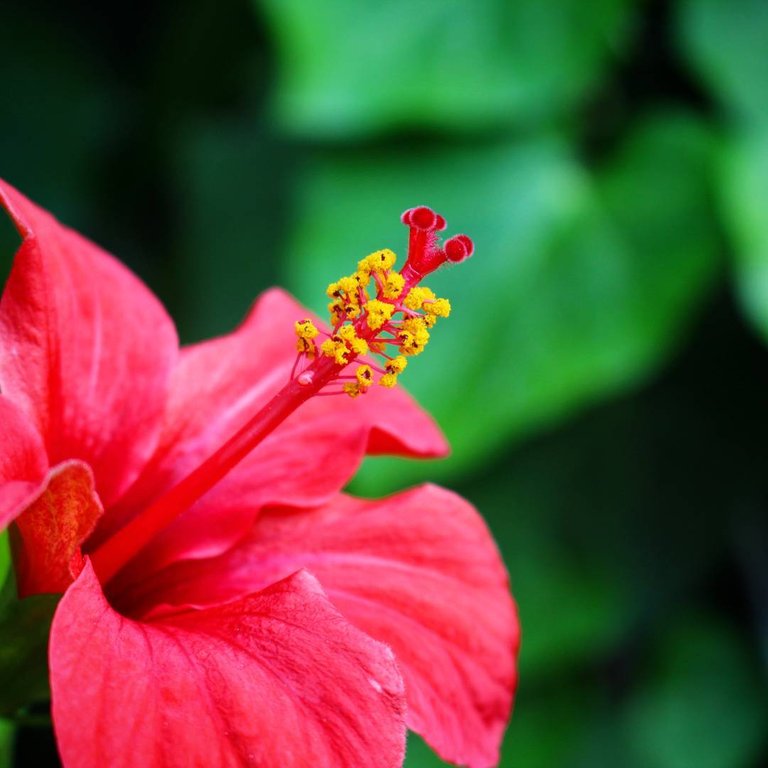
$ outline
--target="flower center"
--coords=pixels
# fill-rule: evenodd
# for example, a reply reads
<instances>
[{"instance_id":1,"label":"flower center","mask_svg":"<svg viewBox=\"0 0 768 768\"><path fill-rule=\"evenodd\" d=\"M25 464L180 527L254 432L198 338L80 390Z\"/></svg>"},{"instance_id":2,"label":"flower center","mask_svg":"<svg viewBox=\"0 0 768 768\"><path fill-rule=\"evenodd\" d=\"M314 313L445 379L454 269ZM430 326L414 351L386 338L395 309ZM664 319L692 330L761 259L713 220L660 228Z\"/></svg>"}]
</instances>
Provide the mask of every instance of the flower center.
<instances>
[{"instance_id":1,"label":"flower center","mask_svg":"<svg viewBox=\"0 0 768 768\"><path fill-rule=\"evenodd\" d=\"M189 474L91 553L92 564L103 583L109 580L161 531L223 478L305 401L314 396L346 394L352 397L363 395L374 385L393 387L407 363L407 358L422 353L437 319L450 314L449 300L436 297L430 289L417 285L422 279L448 261L458 263L472 255L473 243L466 235L457 235L439 245L436 233L445 228L445 219L423 205L403 213L402 220L410 229L408 257L400 273L394 269L396 255L387 249L374 252L360 261L356 272L328 286L331 331L320 330L309 318L295 323L298 354L288 383L230 439ZM364 362L357 362L361 355L369 355Z\"/></svg>"}]
</instances>

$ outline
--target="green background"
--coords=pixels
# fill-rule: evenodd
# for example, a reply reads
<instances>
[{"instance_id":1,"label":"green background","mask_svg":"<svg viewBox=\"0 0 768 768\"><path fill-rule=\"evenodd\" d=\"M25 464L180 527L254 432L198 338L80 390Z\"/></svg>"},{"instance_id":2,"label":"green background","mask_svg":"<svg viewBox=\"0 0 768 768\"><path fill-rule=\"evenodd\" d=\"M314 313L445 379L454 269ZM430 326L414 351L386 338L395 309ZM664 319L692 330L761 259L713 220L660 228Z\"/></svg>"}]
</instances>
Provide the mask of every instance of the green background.
<instances>
[{"instance_id":1,"label":"green background","mask_svg":"<svg viewBox=\"0 0 768 768\"><path fill-rule=\"evenodd\" d=\"M523 624L519 695L501 764L525 768L756 768L768 762L768 351L768 4L763 0L375 0L162 0L122 4L5 0L0 7L0 175L126 261L167 303L186 342L231 330L263 287L281 283L314 308L322 308L324 286L375 247L404 249L406 234L397 217L407 206L428 203L477 242L472 262L435 276L432 285L455 309L402 379L445 428L455 450L447 462L368 461L352 488L374 496L430 477L457 490L477 504L493 529L508 564ZM56 764L50 734L32 723L15 730L0 721L1 766ZM442 765L416 737L409 744L408 768ZM7 222L0 222L0 265L7 271L16 242Z\"/></svg>"}]
</instances>

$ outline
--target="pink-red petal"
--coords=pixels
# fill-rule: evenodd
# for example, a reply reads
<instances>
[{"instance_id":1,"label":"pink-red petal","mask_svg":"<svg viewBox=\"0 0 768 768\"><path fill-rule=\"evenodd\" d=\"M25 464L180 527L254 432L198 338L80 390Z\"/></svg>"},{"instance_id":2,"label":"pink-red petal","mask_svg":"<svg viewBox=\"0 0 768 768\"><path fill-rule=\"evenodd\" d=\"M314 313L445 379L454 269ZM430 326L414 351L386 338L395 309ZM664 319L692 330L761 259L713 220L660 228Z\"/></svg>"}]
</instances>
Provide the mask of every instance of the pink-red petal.
<instances>
[{"instance_id":1,"label":"pink-red petal","mask_svg":"<svg viewBox=\"0 0 768 768\"><path fill-rule=\"evenodd\" d=\"M505 570L487 528L472 506L454 494L431 485L373 502L341 496L322 509L270 511L260 517L251 535L227 554L208 561L182 563L143 585L145 593L124 594L121 599L138 610L158 601L213 604L271 582L303 566L317 576L332 601L350 621L394 650L405 679L408 702L408 726L422 735L444 759L474 768L497 765L499 745L510 713L515 685L519 629Z\"/></svg>"},{"instance_id":2,"label":"pink-red petal","mask_svg":"<svg viewBox=\"0 0 768 768\"><path fill-rule=\"evenodd\" d=\"M41 432L52 464L71 459L82 459L92 467L101 498L109 505L136 476L154 448L166 397L168 379L177 355L178 344L172 322L156 298L129 270L88 240L64 226L5 182L0 181L0 200L24 237L0 302L0 389L24 411Z\"/></svg>"},{"instance_id":3,"label":"pink-red petal","mask_svg":"<svg viewBox=\"0 0 768 768\"><path fill-rule=\"evenodd\" d=\"M89 563L84 571L59 604L51 631L50 658L54 724L64 768L127 768L140 765L155 768L276 768L400 768L404 750L402 682L389 649L350 626L331 605L314 579L301 572L256 594L217 608L184 611L153 622L141 623L121 616L108 605Z\"/></svg>"},{"instance_id":4,"label":"pink-red petal","mask_svg":"<svg viewBox=\"0 0 768 768\"><path fill-rule=\"evenodd\" d=\"M68 461L56 466L50 471L44 488L17 518L11 531L18 590L21 597L42 593L60 593L65 591L82 569L81 546L92 531L103 511L100 501L95 491L93 474L87 464L79 461Z\"/></svg>"},{"instance_id":5,"label":"pink-red petal","mask_svg":"<svg viewBox=\"0 0 768 768\"><path fill-rule=\"evenodd\" d=\"M142 572L182 558L212 556L226 549L250 527L259 509L267 505L315 506L328 500L350 480L366 452L387 451L421 457L443 455L448 448L433 420L401 389L385 390L377 387L363 398L314 398L300 407L237 468L154 543L136 568ZM97 535L100 542L132 513L173 484L214 451L277 392L287 381L296 356L295 321L307 317L308 312L282 291L272 290L261 297L241 327L233 334L185 349L175 372L163 433L157 452L144 473Z\"/></svg>"},{"instance_id":6,"label":"pink-red petal","mask_svg":"<svg viewBox=\"0 0 768 768\"><path fill-rule=\"evenodd\" d=\"M4 529L25 507L39 491L48 469L48 463L41 437L35 428L23 413L7 398L0 394L0 530Z\"/></svg>"}]
</instances>

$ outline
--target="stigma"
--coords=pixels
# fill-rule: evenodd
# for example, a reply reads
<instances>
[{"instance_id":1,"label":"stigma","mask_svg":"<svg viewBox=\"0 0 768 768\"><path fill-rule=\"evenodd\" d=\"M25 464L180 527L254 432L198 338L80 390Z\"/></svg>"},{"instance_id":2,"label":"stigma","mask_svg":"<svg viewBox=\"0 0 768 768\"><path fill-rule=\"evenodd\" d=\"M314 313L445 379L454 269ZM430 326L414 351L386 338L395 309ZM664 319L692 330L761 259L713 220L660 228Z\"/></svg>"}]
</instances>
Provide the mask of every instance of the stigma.
<instances>
[{"instance_id":1,"label":"stigma","mask_svg":"<svg viewBox=\"0 0 768 768\"><path fill-rule=\"evenodd\" d=\"M373 252L359 261L355 272L330 284L327 289L330 330L320 329L309 318L296 321L297 359L291 376L300 382L319 365L326 370L336 368L331 377L325 376L327 387L320 394L342 393L354 398L365 394L373 386L394 387L409 359L422 353L438 320L449 316L451 309L449 299L437 297L432 290L420 284L423 279L446 263L459 263L473 254L473 242L465 235L456 235L440 243L438 233L445 229L445 219L427 206L419 206L403 212L401 220L409 229L408 254L402 269L396 270L396 253L386 248Z\"/></svg>"}]
</instances>

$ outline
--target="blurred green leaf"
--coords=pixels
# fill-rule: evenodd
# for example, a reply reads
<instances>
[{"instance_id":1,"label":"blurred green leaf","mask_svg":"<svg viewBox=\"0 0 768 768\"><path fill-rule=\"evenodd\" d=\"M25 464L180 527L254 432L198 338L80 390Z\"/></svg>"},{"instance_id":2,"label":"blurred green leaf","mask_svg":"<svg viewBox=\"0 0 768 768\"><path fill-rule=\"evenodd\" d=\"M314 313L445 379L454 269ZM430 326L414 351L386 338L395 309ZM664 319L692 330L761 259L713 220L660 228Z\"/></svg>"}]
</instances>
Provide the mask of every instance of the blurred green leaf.
<instances>
[{"instance_id":1,"label":"blurred green leaf","mask_svg":"<svg viewBox=\"0 0 768 768\"><path fill-rule=\"evenodd\" d=\"M563 114L593 89L611 53L618 45L627 26L630 0L598 0L586 4L578 0L522 0L512 3L501 0L424 0L416 4L406 0L383 2L348 0L262 0L259 4L269 18L278 46L279 61L277 107L279 115L290 128L314 137L363 134L395 127L427 126L441 131L502 125Z\"/></svg>"},{"instance_id":2,"label":"blurred green leaf","mask_svg":"<svg viewBox=\"0 0 768 768\"><path fill-rule=\"evenodd\" d=\"M721 198L726 222L734 244L735 271L738 293L746 314L764 336L768 337L768 219L765 202L768 198L768 133L745 133L734 140L723 153Z\"/></svg>"},{"instance_id":3,"label":"blurred green leaf","mask_svg":"<svg viewBox=\"0 0 768 768\"><path fill-rule=\"evenodd\" d=\"M620 713L615 703L606 696L606 700L583 730L579 739L568 759L556 764L551 762L550 768L589 768L649 768L645 762L639 759L628 750L626 737L621 728Z\"/></svg>"},{"instance_id":4,"label":"blurred green leaf","mask_svg":"<svg viewBox=\"0 0 768 768\"><path fill-rule=\"evenodd\" d=\"M652 672L641 684L628 712L626 725L632 750L651 768L746 768L755 765L757 755L768 739L768 704L763 675L741 636L721 619L699 619L681 621L671 630L661 647Z\"/></svg>"},{"instance_id":5,"label":"blurred green leaf","mask_svg":"<svg viewBox=\"0 0 768 768\"><path fill-rule=\"evenodd\" d=\"M404 768L439 768L448 764L438 758L428 745L418 736L409 731L408 737L406 759L404 764Z\"/></svg>"},{"instance_id":6,"label":"blurred green leaf","mask_svg":"<svg viewBox=\"0 0 768 768\"><path fill-rule=\"evenodd\" d=\"M178 323L183 341L195 340L230 331L240 322L258 293L276 282L274 253L282 223L281 190L286 181L286 157L271 135L250 121L212 121L188 124L185 134L176 149L175 201L179 211L178 251L177 258L184 279L177 287L179 308Z\"/></svg>"},{"instance_id":7,"label":"blurred green leaf","mask_svg":"<svg viewBox=\"0 0 768 768\"><path fill-rule=\"evenodd\" d=\"M679 26L683 47L695 69L712 90L715 96L736 118L759 122L768 127L768 4L763 0L684 0L679 5Z\"/></svg>"},{"instance_id":8,"label":"blurred green leaf","mask_svg":"<svg viewBox=\"0 0 768 768\"><path fill-rule=\"evenodd\" d=\"M594 183L557 140L495 145L467 150L454 148L321 154L306 180L299 206L297 232L289 250L290 283L302 299L319 310L323 305L322 288L373 248L403 243L405 230L397 231L397 214L408 205L428 202L447 216L450 233L459 227L476 239L477 254L469 264L437 273L428 283L455 306L451 319L436 328L427 354L410 365L404 382L436 416L450 438L455 453L450 460L428 466L382 459L369 462L357 488L376 493L421 477L449 474L479 463L502 443L561 418L585 403L631 383L657 365L678 338L692 312L706 294L715 271L712 214L707 197L710 149L709 135L692 118L665 116L646 122Z\"/></svg>"},{"instance_id":9,"label":"blurred green leaf","mask_svg":"<svg viewBox=\"0 0 768 768\"><path fill-rule=\"evenodd\" d=\"M0 26L0 48L3 58L0 86L0 175L56 214L63 221L94 222L98 197L98 174L100 163L125 115L120 93L114 86L108 91L104 68L72 30L30 7L4 14Z\"/></svg>"},{"instance_id":10,"label":"blurred green leaf","mask_svg":"<svg viewBox=\"0 0 768 768\"><path fill-rule=\"evenodd\" d=\"M686 0L681 6L679 25L683 44L691 62L737 124L730 143L723 151L722 180L720 199L728 228L734 244L737 288L745 312L761 333L768 331L768 229L763 202L768 191L768 48L768 5L762 0L733 0L727 3L716 0Z\"/></svg>"},{"instance_id":11,"label":"blurred green leaf","mask_svg":"<svg viewBox=\"0 0 768 768\"><path fill-rule=\"evenodd\" d=\"M49 629L60 595L36 595L18 600L15 580L7 579L0 586L0 662L0 717L13 717L29 704L50 698L47 656Z\"/></svg>"},{"instance_id":12,"label":"blurred green leaf","mask_svg":"<svg viewBox=\"0 0 768 768\"><path fill-rule=\"evenodd\" d=\"M556 680L578 665L592 662L613 651L619 640L629 631L636 607L632 593L620 571L601 557L605 549L622 545L614 533L625 526L626 498L634 489L620 468L627 456L621 448L629 442L614 418L594 428L594 417L585 428L578 425L515 451L499 461L493 470L458 487L484 514L507 565L524 635L519 668L524 685L539 679ZM607 448L606 438L612 442L612 449Z\"/></svg>"},{"instance_id":13,"label":"blurred green leaf","mask_svg":"<svg viewBox=\"0 0 768 768\"><path fill-rule=\"evenodd\" d=\"M514 768L521 765L527 768L550 768L568 765L568 757L579 750L579 745L590 728L599 712L596 708L593 694L586 690L584 686L567 679L562 679L553 689L533 690L523 680L521 689L518 694L514 713L506 734L499 764L500 768ZM404 768L436 768L449 765L437 757L431 749L420 737L409 733L407 755Z\"/></svg>"},{"instance_id":14,"label":"blurred green leaf","mask_svg":"<svg viewBox=\"0 0 768 768\"><path fill-rule=\"evenodd\" d=\"M481 474L467 478L456 490L471 500L486 518L507 564L523 627L521 679L556 680L573 668L595 665L615 656L639 632L665 625L668 612L688 595L726 557L731 521L722 511L740 503L742 459L737 450L728 459L710 449L723 430L703 419L701 407L691 395L688 380L668 389L652 389L605 404L567 426L508 451ZM712 407L712 399L704 395L705 407Z\"/></svg>"},{"instance_id":15,"label":"blurred green leaf","mask_svg":"<svg viewBox=\"0 0 768 768\"><path fill-rule=\"evenodd\" d=\"M10 567L11 560L10 556L9 541L7 531L2 531L0 534L0 586L4 583Z\"/></svg>"},{"instance_id":16,"label":"blurred green leaf","mask_svg":"<svg viewBox=\"0 0 768 768\"><path fill-rule=\"evenodd\" d=\"M13 755L14 727L12 722L0 718L0 768L12 768L13 764Z\"/></svg>"},{"instance_id":17,"label":"blurred green leaf","mask_svg":"<svg viewBox=\"0 0 768 768\"><path fill-rule=\"evenodd\" d=\"M523 680L516 702L512 720L508 729L502 753L500 768L553 768L567 765L568 756L573 753L595 714L595 696L582 685L563 677L554 688L539 691L528 689Z\"/></svg>"}]
</instances>

